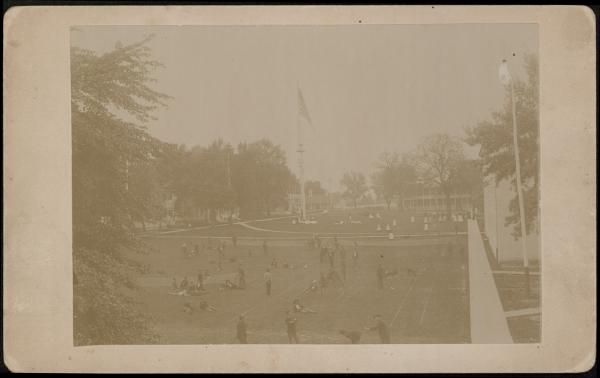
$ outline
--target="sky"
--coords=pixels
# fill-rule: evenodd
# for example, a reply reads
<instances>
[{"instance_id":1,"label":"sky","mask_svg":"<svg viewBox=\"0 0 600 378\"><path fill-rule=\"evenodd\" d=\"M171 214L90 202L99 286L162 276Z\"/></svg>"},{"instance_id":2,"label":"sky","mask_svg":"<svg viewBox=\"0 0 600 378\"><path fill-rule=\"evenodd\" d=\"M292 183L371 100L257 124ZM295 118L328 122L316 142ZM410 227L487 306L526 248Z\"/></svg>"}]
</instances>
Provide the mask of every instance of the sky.
<instances>
[{"instance_id":1,"label":"sky","mask_svg":"<svg viewBox=\"0 0 600 378\"><path fill-rule=\"evenodd\" d=\"M339 190L339 182L344 172L353 170L369 176L382 152L411 152L428 133L447 133L460 137L464 136L464 129L486 119L504 103L504 88L498 78L498 67L503 58L508 60L513 76L524 79L523 54L538 52L537 24L443 24L433 25L266 26L88 26L74 28L71 33L71 45L104 53L113 49L117 41L125 44L139 41L150 33L156 35L149 43L153 57L165 66L154 72L154 88L173 97L166 108L155 112L156 119L148 124L149 132L163 141L188 145L206 145L218 138L236 145L241 142L252 142L266 137L286 150L289 168L297 174L298 129L302 130L306 179L319 180L327 190ZM312 126L298 116L298 88L302 91ZM467 156L476 157L477 149L465 146Z\"/></svg>"}]
</instances>

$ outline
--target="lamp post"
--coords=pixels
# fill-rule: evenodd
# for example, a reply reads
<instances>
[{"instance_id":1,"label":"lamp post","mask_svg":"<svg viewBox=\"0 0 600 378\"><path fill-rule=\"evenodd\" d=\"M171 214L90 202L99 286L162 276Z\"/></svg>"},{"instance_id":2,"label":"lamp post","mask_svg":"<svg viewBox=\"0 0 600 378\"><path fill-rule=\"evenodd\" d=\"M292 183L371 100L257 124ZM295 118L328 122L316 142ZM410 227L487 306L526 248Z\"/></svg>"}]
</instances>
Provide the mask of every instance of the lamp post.
<instances>
[{"instance_id":1,"label":"lamp post","mask_svg":"<svg viewBox=\"0 0 600 378\"><path fill-rule=\"evenodd\" d=\"M499 76L500 80L505 86L509 84L510 88L512 110L513 132L513 139L515 156L516 172L517 191L519 206L520 218L521 238L523 261L526 279L526 292L529 297L529 268L526 244L526 230L524 209L522 189L520 167L520 163L517 132L516 109L513 80L510 74L509 68L506 60L503 60L499 70Z\"/></svg>"},{"instance_id":2,"label":"lamp post","mask_svg":"<svg viewBox=\"0 0 600 378\"><path fill-rule=\"evenodd\" d=\"M495 181L494 190L495 210L495 222L494 220L495 226L495 245L496 259L496 263L499 267L499 254L498 243L499 245L498 236L498 213L497 192L497 184Z\"/></svg>"}]
</instances>

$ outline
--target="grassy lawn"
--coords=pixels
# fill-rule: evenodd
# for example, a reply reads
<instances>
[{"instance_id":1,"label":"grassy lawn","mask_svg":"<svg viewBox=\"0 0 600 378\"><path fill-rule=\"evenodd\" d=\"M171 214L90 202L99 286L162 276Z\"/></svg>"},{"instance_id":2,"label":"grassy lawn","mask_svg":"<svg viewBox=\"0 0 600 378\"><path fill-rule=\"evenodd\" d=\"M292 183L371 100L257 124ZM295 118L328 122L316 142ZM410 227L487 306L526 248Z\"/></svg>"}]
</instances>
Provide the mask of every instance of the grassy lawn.
<instances>
[{"instance_id":1,"label":"grassy lawn","mask_svg":"<svg viewBox=\"0 0 600 378\"><path fill-rule=\"evenodd\" d=\"M294 314L298 319L298 331L301 343L348 343L339 333L339 329L360 330L373 323L372 316L378 313L391 328L391 343L470 343L467 277L468 273L465 237L461 235L441 238L416 238L391 240L375 239L359 240L359 257L355 265L351 258L351 241L341 240L347 247L345 283L337 285L331 284L321 296L320 292L301 294L313 279L319 279L321 271L328 272L329 262L320 263L319 252L308 247L304 241L282 240L270 240L268 255L264 254L258 241L240 239L237 248L228 243L225 251L226 259L222 264L222 272L217 269L217 253L207 249L200 255L185 259L180 250L181 243L203 235L204 229L145 238L146 243L154 247L154 252L140 257L151 268L148 274L138 277L141 287L140 300L145 303L145 311L153 317L162 344L210 344L235 343L236 317L242 313L246 314L249 343L288 343L284 318L294 299L299 298L302 304L315 310L316 314ZM172 278L195 277L201 269L210 275L204 295L188 297L169 295ZM246 273L247 288L243 290L221 290L218 285L228 278L233 278L241 263ZM274 257L278 260L278 267L272 271L273 279L272 296L266 297L262 274ZM376 269L380 262L388 269L398 268L399 274L386 279L383 291L377 288ZM218 309L214 312L199 310L191 315L183 311L184 302L198 303L201 299ZM377 331L364 331L360 343L379 343ZM342 275L340 256L336 256L335 269ZM451 238L455 245L452 252L448 252L448 242ZM284 263L295 268L283 268ZM416 275L409 274L408 269L415 271Z\"/></svg>"},{"instance_id":2,"label":"grassy lawn","mask_svg":"<svg viewBox=\"0 0 600 378\"><path fill-rule=\"evenodd\" d=\"M522 260L508 261L501 261L499 265L495 259L489 241L485 240L484 244L486 249L488 259L493 270L495 271L494 278L504 311L508 311L539 308L541 304L540 299L541 279L539 261L536 260L530 261L530 272L535 274L530 274L529 279L529 295L527 294L526 285L526 279L524 274L516 274L524 272L523 264ZM533 315L510 317L507 320L510 332L515 343L537 343L541 341L541 315Z\"/></svg>"}]
</instances>

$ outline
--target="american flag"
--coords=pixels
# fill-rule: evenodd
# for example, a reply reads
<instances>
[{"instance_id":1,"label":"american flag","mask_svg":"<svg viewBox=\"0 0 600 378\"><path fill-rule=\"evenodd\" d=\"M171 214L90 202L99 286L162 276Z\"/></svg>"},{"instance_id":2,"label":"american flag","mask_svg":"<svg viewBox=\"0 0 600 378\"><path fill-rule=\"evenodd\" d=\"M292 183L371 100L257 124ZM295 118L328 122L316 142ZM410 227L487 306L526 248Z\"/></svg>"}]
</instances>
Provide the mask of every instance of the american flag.
<instances>
[{"instance_id":1,"label":"american flag","mask_svg":"<svg viewBox=\"0 0 600 378\"><path fill-rule=\"evenodd\" d=\"M312 122L305 103L302 93L300 89L298 89L298 114L306 119L311 126L312 126Z\"/></svg>"}]
</instances>

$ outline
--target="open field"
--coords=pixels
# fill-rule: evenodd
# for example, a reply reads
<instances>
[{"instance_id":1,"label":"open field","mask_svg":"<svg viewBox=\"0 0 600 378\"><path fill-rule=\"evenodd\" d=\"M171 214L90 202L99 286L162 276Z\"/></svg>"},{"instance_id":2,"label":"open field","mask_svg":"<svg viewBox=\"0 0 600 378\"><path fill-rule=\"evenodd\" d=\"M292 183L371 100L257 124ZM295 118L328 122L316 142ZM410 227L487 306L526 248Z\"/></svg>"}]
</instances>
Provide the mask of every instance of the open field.
<instances>
[{"instance_id":1,"label":"open field","mask_svg":"<svg viewBox=\"0 0 600 378\"><path fill-rule=\"evenodd\" d=\"M143 287L140 300L146 304L146 310L154 319L162 343L184 344L223 343L235 343L235 323L239 314L246 314L249 343L288 343L284 321L285 314L297 297L304 306L316 310L316 314L297 314L300 343L344 343L349 341L337 333L340 329L359 330L373 324L372 315L380 314L391 329L391 343L469 343L468 273L465 236L460 235L434 238L368 239L358 241L359 257L354 265L351 256L351 241L341 239L348 251L346 259L346 280L344 284L331 284L322 295L318 291L303 295L303 291L313 279L319 280L320 272L329 270L329 262L320 262L319 252L308 247L304 241L284 240L269 240L268 254L263 253L258 241L241 239L236 248L228 241L221 272L217 268L217 251L207 249L199 256L185 258L179 249L183 242L192 240L191 230L182 235L175 234L151 236L143 239L156 250L142 259L151 266L150 273L139 278L139 283ZM174 276L180 281L184 276L195 279L200 269L209 273L205 295L187 297L171 295L171 281ZM247 289L241 290L219 289L226 278L235 281L235 274L240 264L246 272ZM398 268L399 274L386 279L384 290L377 290L376 268L380 262L387 269ZM263 281L263 273L275 257L278 261L278 268L272 270L273 280L272 294L267 298ZM218 309L214 312L200 310L190 315L183 311L184 302L198 303L201 299ZM379 343L377 331L364 331L360 343ZM335 269L343 276L340 256L336 256ZM409 274L412 269L417 275Z\"/></svg>"}]
</instances>

